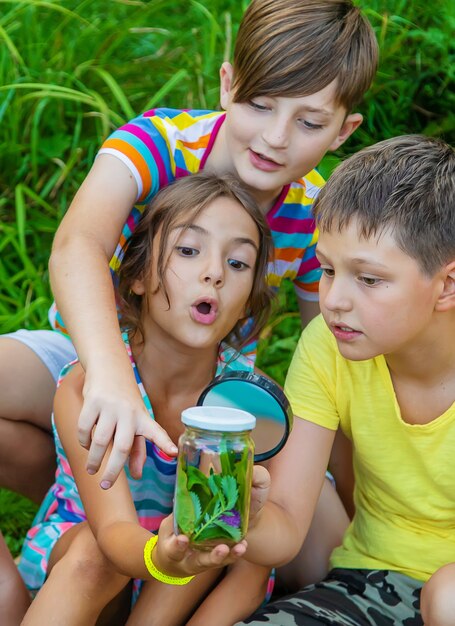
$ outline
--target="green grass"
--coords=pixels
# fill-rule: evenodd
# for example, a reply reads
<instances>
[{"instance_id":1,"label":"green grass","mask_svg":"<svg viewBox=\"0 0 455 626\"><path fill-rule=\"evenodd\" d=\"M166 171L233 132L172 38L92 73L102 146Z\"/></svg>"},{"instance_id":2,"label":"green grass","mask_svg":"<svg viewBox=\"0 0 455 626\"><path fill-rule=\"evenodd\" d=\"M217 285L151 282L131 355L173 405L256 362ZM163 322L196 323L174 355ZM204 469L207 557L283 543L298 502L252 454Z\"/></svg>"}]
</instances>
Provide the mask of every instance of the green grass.
<instances>
[{"instance_id":1,"label":"green grass","mask_svg":"<svg viewBox=\"0 0 455 626\"><path fill-rule=\"evenodd\" d=\"M13 555L16 556L19 552L23 542L24 536L30 525L37 507L27 499L23 498L19 495L0 488L0 528L4 534L6 542Z\"/></svg>"},{"instance_id":2,"label":"green grass","mask_svg":"<svg viewBox=\"0 0 455 626\"><path fill-rule=\"evenodd\" d=\"M47 310L51 301L46 264L54 231L91 164L98 146L111 130L135 114L154 106L213 108L218 104L218 70L222 61L230 58L239 20L247 3L230 0L172 0L46 0L0 0L0 332L6 332L20 327L41 328L47 327ZM412 132L440 135L453 142L455 125L454 55L453 36L455 21L451 0L428 3L399 0L360 0L377 34L381 49L381 63L378 77L360 109L366 121L339 154L326 157L320 168L327 175L341 157L386 137ZM259 365L282 383L300 329L294 293L288 286L280 294L281 309L265 332L259 354ZM35 508L5 491L0 491L0 526L15 554Z\"/></svg>"}]
</instances>

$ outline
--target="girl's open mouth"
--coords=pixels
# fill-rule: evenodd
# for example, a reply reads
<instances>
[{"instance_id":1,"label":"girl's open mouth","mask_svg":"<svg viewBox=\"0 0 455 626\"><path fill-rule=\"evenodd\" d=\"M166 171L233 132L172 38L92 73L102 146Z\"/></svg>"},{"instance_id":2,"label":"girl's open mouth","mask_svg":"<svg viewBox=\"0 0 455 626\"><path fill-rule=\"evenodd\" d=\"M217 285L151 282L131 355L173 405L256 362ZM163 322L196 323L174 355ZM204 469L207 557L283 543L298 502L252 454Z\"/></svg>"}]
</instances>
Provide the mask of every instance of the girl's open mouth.
<instances>
[{"instance_id":1,"label":"girl's open mouth","mask_svg":"<svg viewBox=\"0 0 455 626\"><path fill-rule=\"evenodd\" d=\"M216 301L209 299L205 300L200 300L195 303L191 306L191 316L193 320L199 323L210 325L214 322L217 316L218 311L218 307Z\"/></svg>"}]
</instances>

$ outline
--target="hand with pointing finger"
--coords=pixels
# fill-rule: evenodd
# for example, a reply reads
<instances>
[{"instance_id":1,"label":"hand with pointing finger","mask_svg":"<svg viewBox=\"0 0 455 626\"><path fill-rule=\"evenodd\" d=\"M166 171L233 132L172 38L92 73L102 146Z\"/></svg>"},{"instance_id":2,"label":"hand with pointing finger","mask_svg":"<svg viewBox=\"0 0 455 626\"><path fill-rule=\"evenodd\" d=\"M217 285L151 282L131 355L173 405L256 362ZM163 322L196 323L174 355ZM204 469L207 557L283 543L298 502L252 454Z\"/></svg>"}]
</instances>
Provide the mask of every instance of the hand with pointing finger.
<instances>
[{"instance_id":1,"label":"hand with pointing finger","mask_svg":"<svg viewBox=\"0 0 455 626\"><path fill-rule=\"evenodd\" d=\"M145 456L145 439L152 441L169 456L176 456L177 448L163 428L152 419L143 401L132 370L128 374L117 379L116 370L106 367L101 375L98 370L96 379L92 381L89 372L87 372L83 389L84 402L78 422L78 436L80 444L89 450L86 467L89 473L94 474L99 470L109 445L112 441L112 448L100 482L105 490L112 486L128 459L131 475L137 479L141 477Z\"/></svg>"}]
</instances>

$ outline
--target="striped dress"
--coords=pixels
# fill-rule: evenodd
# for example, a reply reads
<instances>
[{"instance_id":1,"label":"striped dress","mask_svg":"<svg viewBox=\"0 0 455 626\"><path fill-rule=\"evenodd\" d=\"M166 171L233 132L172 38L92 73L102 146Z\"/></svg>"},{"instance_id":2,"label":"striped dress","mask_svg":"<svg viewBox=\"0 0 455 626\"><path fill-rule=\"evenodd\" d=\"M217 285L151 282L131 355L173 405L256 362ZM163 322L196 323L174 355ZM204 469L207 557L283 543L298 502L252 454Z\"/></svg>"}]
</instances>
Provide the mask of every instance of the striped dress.
<instances>
[{"instance_id":1,"label":"striped dress","mask_svg":"<svg viewBox=\"0 0 455 626\"><path fill-rule=\"evenodd\" d=\"M29 590L36 593L44 583L47 572L50 554L58 539L69 529L76 524L86 520L86 516L69 463L59 437L53 419L53 432L55 440L57 456L57 468L55 482L47 494L26 537L22 551L19 567L20 572ZM172 507L177 464L175 459L167 456L152 443L147 442L147 457L141 481L132 479L126 465L125 470L140 525L151 532L156 533L163 518L172 513ZM250 371L254 368L252 362L223 343L219 351L216 376L230 371L245 370ZM139 373L133 358L127 335L123 333L123 337L141 394L152 419L154 418L150 400L141 381ZM64 367L60 380L69 370L74 363Z\"/></svg>"},{"instance_id":2,"label":"striped dress","mask_svg":"<svg viewBox=\"0 0 455 626\"><path fill-rule=\"evenodd\" d=\"M180 110L161 108L148 111L116 130L102 145L99 154L110 154L121 160L129 169L137 184L138 192L136 203L125 224L111 263L111 270L114 276L123 258L125 245L135 228L146 205L159 189L176 179L203 170L218 133L225 119L225 113L221 112L193 110ZM293 280L298 297L304 300L316 301L320 274L319 264L315 256L317 237L311 206L325 181L315 169L304 177L284 187L279 197L266 216L273 236L275 255L268 268L268 282L276 290L284 279ZM66 333L63 321L54 304L49 315L52 327Z\"/></svg>"}]
</instances>

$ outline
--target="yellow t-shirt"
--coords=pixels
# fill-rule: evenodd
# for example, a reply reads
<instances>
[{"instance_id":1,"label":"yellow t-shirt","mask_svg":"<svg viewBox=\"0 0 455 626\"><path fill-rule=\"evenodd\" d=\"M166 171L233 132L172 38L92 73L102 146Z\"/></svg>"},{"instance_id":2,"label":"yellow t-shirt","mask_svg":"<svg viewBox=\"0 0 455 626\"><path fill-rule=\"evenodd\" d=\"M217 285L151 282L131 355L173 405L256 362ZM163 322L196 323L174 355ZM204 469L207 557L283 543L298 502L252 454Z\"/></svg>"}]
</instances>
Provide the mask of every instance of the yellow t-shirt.
<instances>
[{"instance_id":1,"label":"yellow t-shirt","mask_svg":"<svg viewBox=\"0 0 455 626\"><path fill-rule=\"evenodd\" d=\"M340 424L343 431L353 443L354 457L356 515L345 535L342 545L333 551L330 566L335 567L395 570L424 582L442 565L455 561L455 403L436 419L425 425L413 425L403 422L386 362L383 356L363 361L350 361L340 356L335 339L319 315L302 334L287 377L285 388L296 416L333 430Z\"/></svg>"}]
</instances>

